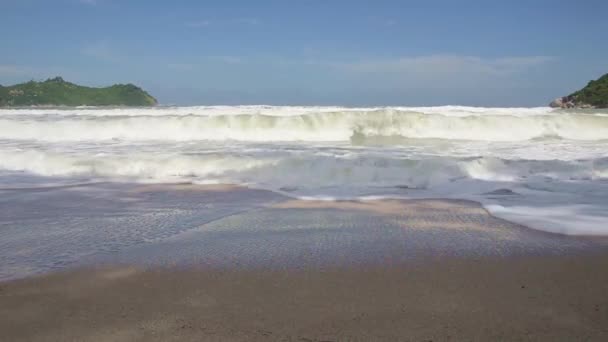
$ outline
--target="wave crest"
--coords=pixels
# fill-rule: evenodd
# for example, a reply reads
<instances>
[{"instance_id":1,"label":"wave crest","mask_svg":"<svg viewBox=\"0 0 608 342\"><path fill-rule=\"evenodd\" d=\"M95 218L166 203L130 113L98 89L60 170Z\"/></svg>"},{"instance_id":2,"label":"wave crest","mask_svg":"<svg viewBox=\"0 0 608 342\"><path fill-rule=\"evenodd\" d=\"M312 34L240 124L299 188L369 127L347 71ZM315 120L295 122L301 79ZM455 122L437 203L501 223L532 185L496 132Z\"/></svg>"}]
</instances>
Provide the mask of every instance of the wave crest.
<instances>
[{"instance_id":1,"label":"wave crest","mask_svg":"<svg viewBox=\"0 0 608 342\"><path fill-rule=\"evenodd\" d=\"M411 139L435 139L501 141L519 141L549 137L574 140L599 140L608 139L608 117L599 115L567 113L540 115L494 115L490 114L461 116L388 109L370 111L355 111L321 112L283 116L260 114L217 115L103 116L0 116L0 139L63 141L129 140L138 141L155 140L176 141L199 140L271 141L346 142L361 143L367 139L381 137L397 137Z\"/></svg>"}]
</instances>

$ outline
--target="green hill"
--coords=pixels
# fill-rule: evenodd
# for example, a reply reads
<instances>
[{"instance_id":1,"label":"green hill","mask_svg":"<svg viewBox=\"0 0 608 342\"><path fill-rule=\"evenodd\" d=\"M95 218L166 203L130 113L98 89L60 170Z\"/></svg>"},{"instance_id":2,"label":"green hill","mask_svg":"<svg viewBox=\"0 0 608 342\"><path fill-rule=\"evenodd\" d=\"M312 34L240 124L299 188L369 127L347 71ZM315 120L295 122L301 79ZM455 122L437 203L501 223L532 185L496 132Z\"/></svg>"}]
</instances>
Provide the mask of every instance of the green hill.
<instances>
[{"instance_id":1,"label":"green hill","mask_svg":"<svg viewBox=\"0 0 608 342\"><path fill-rule=\"evenodd\" d=\"M100 88L87 87L64 81L61 76L41 82L32 81L11 86L0 86L0 107L7 106L98 106L153 106L157 104L157 100L142 89L132 84L119 84L108 87Z\"/></svg>"},{"instance_id":2,"label":"green hill","mask_svg":"<svg viewBox=\"0 0 608 342\"><path fill-rule=\"evenodd\" d=\"M608 108L608 73L596 80L590 81L585 87L567 96L559 98L554 101L549 105L553 107L570 108Z\"/></svg>"}]
</instances>

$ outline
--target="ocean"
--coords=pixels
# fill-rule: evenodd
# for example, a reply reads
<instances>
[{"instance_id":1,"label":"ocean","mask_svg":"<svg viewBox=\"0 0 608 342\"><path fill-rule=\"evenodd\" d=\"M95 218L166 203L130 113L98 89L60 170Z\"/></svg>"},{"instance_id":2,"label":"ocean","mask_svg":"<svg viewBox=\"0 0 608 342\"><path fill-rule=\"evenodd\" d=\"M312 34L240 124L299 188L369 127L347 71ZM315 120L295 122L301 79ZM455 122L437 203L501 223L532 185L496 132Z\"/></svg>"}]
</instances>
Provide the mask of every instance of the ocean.
<instances>
[{"instance_id":1,"label":"ocean","mask_svg":"<svg viewBox=\"0 0 608 342\"><path fill-rule=\"evenodd\" d=\"M572 235L608 235L608 110L562 110L547 108L488 108L455 106L351 108L334 107L220 106L117 108L29 108L0 110L0 190L23 190L101 182L120 183L164 183L235 184L258 189L267 189L293 198L330 200L389 198L443 198L479 201L492 215L536 229Z\"/></svg>"}]
</instances>

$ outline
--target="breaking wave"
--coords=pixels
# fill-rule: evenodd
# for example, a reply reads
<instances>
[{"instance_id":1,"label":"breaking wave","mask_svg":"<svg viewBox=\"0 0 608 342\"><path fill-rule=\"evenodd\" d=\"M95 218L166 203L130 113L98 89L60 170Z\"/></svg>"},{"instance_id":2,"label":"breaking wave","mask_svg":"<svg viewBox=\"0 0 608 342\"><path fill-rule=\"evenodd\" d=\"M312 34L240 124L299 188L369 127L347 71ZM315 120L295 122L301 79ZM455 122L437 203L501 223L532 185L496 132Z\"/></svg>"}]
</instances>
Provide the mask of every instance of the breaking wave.
<instances>
[{"instance_id":1,"label":"breaking wave","mask_svg":"<svg viewBox=\"0 0 608 342\"><path fill-rule=\"evenodd\" d=\"M91 177L115 178L157 182L186 181L205 183L228 183L261 186L275 190L287 186L297 186L303 188L315 188L337 186L363 187L392 186L427 189L455 181L472 180L503 182L529 182L534 179L566 181L585 180L608 180L608 158L589 160L509 160L493 157L433 158L415 159L368 155L364 156L307 155L303 156L243 156L212 154L133 153L121 155L97 154L69 154L32 150L16 150L12 151L0 151L0 169L26 172L44 176Z\"/></svg>"},{"instance_id":2,"label":"breaking wave","mask_svg":"<svg viewBox=\"0 0 608 342\"><path fill-rule=\"evenodd\" d=\"M346 142L361 143L379 137L393 137L411 139L431 139L497 141L522 141L547 137L574 140L608 140L608 117L602 115L560 112L535 112L523 115L515 109L508 112L465 112L461 110L420 112L391 109L374 110L318 111L296 114L292 111L283 116L276 113L257 113L235 114L218 113L212 114L150 115L154 110L143 110L131 115L39 114L19 115L14 112L0 114L0 139L59 141L87 141L110 140L141 141L178 141L201 140L220 141L225 140L262 142L287 141L318 142Z\"/></svg>"},{"instance_id":3,"label":"breaking wave","mask_svg":"<svg viewBox=\"0 0 608 342\"><path fill-rule=\"evenodd\" d=\"M243 106L212 106L204 107L109 108L48 108L0 109L0 190L41 185L66 184L95 181L229 183L269 189L302 198L363 198L367 196L419 198L435 197L468 199L480 202L495 215L539 229L568 234L587 234L608 235L608 152L608 116L605 110L554 110L549 108L401 107L366 108Z\"/></svg>"}]
</instances>

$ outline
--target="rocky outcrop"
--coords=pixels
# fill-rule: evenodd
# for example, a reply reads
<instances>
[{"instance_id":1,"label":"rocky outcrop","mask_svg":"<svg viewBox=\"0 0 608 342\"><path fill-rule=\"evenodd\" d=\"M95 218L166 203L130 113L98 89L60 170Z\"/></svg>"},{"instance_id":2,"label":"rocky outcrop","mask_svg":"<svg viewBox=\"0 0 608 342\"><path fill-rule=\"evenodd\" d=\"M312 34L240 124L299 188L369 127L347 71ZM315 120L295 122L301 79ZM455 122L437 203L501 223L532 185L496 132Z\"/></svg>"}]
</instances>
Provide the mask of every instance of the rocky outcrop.
<instances>
[{"instance_id":1,"label":"rocky outcrop","mask_svg":"<svg viewBox=\"0 0 608 342\"><path fill-rule=\"evenodd\" d=\"M554 108L579 108L583 109L588 108L608 108L608 74L606 74L599 78L600 79L590 81L584 88L566 96L555 99L549 105Z\"/></svg>"},{"instance_id":2,"label":"rocky outcrop","mask_svg":"<svg viewBox=\"0 0 608 342\"><path fill-rule=\"evenodd\" d=\"M554 99L549 105L550 107L555 108L568 108L567 105L567 103L563 100L566 98L562 97L561 97Z\"/></svg>"},{"instance_id":3,"label":"rocky outcrop","mask_svg":"<svg viewBox=\"0 0 608 342\"><path fill-rule=\"evenodd\" d=\"M550 103L549 106L553 108L559 108L566 109L570 108L591 109L596 107L594 106L589 104L583 103L578 103L575 99L568 96L564 96L566 97L561 97L557 98Z\"/></svg>"}]
</instances>

